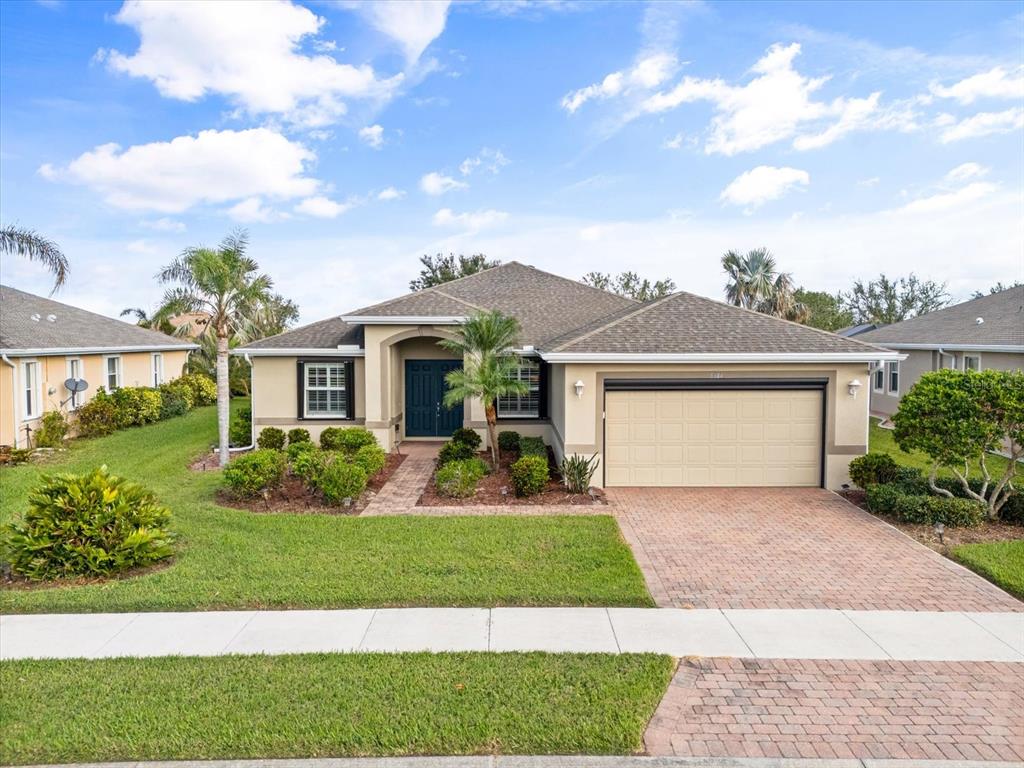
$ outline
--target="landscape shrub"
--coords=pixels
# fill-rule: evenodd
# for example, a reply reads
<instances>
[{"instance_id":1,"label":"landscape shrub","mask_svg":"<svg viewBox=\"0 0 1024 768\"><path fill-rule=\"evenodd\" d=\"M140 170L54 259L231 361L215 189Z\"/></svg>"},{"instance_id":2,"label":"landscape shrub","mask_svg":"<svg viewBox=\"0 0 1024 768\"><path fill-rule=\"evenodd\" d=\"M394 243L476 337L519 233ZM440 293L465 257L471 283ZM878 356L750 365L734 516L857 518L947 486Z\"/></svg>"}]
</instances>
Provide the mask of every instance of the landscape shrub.
<instances>
[{"instance_id":1,"label":"landscape shrub","mask_svg":"<svg viewBox=\"0 0 1024 768\"><path fill-rule=\"evenodd\" d=\"M111 434L118 429L117 418L117 409L110 395L100 388L91 400L78 407L75 413L75 423L78 434L83 437L97 437Z\"/></svg>"},{"instance_id":2,"label":"landscape shrub","mask_svg":"<svg viewBox=\"0 0 1024 768\"><path fill-rule=\"evenodd\" d=\"M1000 518L1002 522L1019 525L1024 525L1024 492L1016 489L1005 501L1000 511Z\"/></svg>"},{"instance_id":3,"label":"landscape shrub","mask_svg":"<svg viewBox=\"0 0 1024 768\"><path fill-rule=\"evenodd\" d=\"M289 462L295 462L300 455L314 451L319 450L313 442L309 441L297 441L289 444L286 451Z\"/></svg>"},{"instance_id":4,"label":"landscape shrub","mask_svg":"<svg viewBox=\"0 0 1024 768\"><path fill-rule=\"evenodd\" d=\"M188 412L189 408L188 401L185 394L186 390L179 388L174 388L164 383L158 389L161 399L161 405L159 419L163 420L183 415Z\"/></svg>"},{"instance_id":5,"label":"landscape shrub","mask_svg":"<svg viewBox=\"0 0 1024 768\"><path fill-rule=\"evenodd\" d=\"M897 472L898 466L892 456L886 453L871 452L851 460L849 467L849 474L852 481L862 489L866 489L873 484L884 484L890 482Z\"/></svg>"},{"instance_id":6,"label":"landscape shrub","mask_svg":"<svg viewBox=\"0 0 1024 768\"><path fill-rule=\"evenodd\" d=\"M444 444L439 451L437 462L439 468L450 462L468 459L472 458L476 456L476 451L466 443L451 441Z\"/></svg>"},{"instance_id":7,"label":"landscape shrub","mask_svg":"<svg viewBox=\"0 0 1024 768\"><path fill-rule=\"evenodd\" d=\"M336 456L327 463L318 474L316 485L328 502L334 504L340 504L347 498L353 501L357 500L366 488L367 480L367 474L361 466L348 462L341 456Z\"/></svg>"},{"instance_id":8,"label":"landscape shrub","mask_svg":"<svg viewBox=\"0 0 1024 768\"><path fill-rule=\"evenodd\" d=\"M35 447L52 448L58 448L63 446L63 442L69 428L68 422L63 413L57 409L45 413L42 417L40 426L35 433Z\"/></svg>"},{"instance_id":9,"label":"landscape shrub","mask_svg":"<svg viewBox=\"0 0 1024 768\"><path fill-rule=\"evenodd\" d=\"M159 388L162 394L172 393L178 396L185 402L186 410L191 410L195 405L195 394L193 389L188 383L182 383L182 379L181 378L162 384Z\"/></svg>"},{"instance_id":10,"label":"landscape shrub","mask_svg":"<svg viewBox=\"0 0 1024 768\"><path fill-rule=\"evenodd\" d=\"M217 402L217 386L215 380L206 375L199 373L191 373L182 376L175 380L175 385L190 390L192 397L192 407L197 407L211 405Z\"/></svg>"},{"instance_id":11,"label":"landscape shrub","mask_svg":"<svg viewBox=\"0 0 1024 768\"><path fill-rule=\"evenodd\" d=\"M261 430L257 440L257 447L260 449L275 450L279 451L284 449L286 437L284 430L274 427L266 427Z\"/></svg>"},{"instance_id":12,"label":"landscape shrub","mask_svg":"<svg viewBox=\"0 0 1024 768\"><path fill-rule=\"evenodd\" d=\"M927 479L922 471L918 468L900 465L897 469L889 483L897 487L904 493L922 495L927 495L931 493Z\"/></svg>"},{"instance_id":13,"label":"landscape shrub","mask_svg":"<svg viewBox=\"0 0 1024 768\"><path fill-rule=\"evenodd\" d=\"M541 492L546 485L549 478L547 458L534 455L524 455L510 466L510 475L514 491L517 496L527 496Z\"/></svg>"},{"instance_id":14,"label":"landscape shrub","mask_svg":"<svg viewBox=\"0 0 1024 768\"><path fill-rule=\"evenodd\" d=\"M116 411L116 421L119 428L124 428L159 422L162 404L162 399L159 391L151 388L135 387L122 387L115 390L111 395Z\"/></svg>"},{"instance_id":15,"label":"landscape shrub","mask_svg":"<svg viewBox=\"0 0 1024 768\"><path fill-rule=\"evenodd\" d=\"M260 495L266 491L279 485L283 477L286 463L284 453L270 449L261 449L240 456L231 461L224 469L224 480L233 493L242 497L252 497Z\"/></svg>"},{"instance_id":16,"label":"landscape shrub","mask_svg":"<svg viewBox=\"0 0 1024 768\"><path fill-rule=\"evenodd\" d=\"M68 474L42 477L42 483L29 495L29 509L22 522L6 525L4 547L13 571L35 581L77 576L103 576L157 562L172 555L172 535L166 530L170 517L169 511L157 503L153 494L142 486L109 474L105 466L81 475Z\"/></svg>"},{"instance_id":17,"label":"landscape shrub","mask_svg":"<svg viewBox=\"0 0 1024 768\"><path fill-rule=\"evenodd\" d=\"M899 488L894 485L870 484L866 490L866 502L869 510L874 513L884 515L891 515L895 513L896 505L899 499L907 495Z\"/></svg>"},{"instance_id":18,"label":"landscape shrub","mask_svg":"<svg viewBox=\"0 0 1024 768\"><path fill-rule=\"evenodd\" d=\"M513 452L518 452L520 448L520 434L515 431L508 430L499 432L498 437L498 443L499 447L502 451Z\"/></svg>"},{"instance_id":19,"label":"landscape shrub","mask_svg":"<svg viewBox=\"0 0 1024 768\"><path fill-rule=\"evenodd\" d=\"M309 431L303 428L294 428L289 430L287 434L288 443L289 445L301 443L306 443L310 442L310 435Z\"/></svg>"},{"instance_id":20,"label":"landscape shrub","mask_svg":"<svg viewBox=\"0 0 1024 768\"><path fill-rule=\"evenodd\" d=\"M22 464L30 460L33 454L33 450L28 448L24 449L19 449L8 446L0 446L0 465L17 465Z\"/></svg>"},{"instance_id":21,"label":"landscape shrub","mask_svg":"<svg viewBox=\"0 0 1024 768\"><path fill-rule=\"evenodd\" d=\"M479 456L467 459L452 461L446 464L437 471L435 479L437 489L439 493L445 496L460 498L472 496L475 492L477 484L487 474L487 465Z\"/></svg>"},{"instance_id":22,"label":"landscape shrub","mask_svg":"<svg viewBox=\"0 0 1024 768\"><path fill-rule=\"evenodd\" d=\"M563 482L569 493L578 494L586 493L590 489L591 480L598 466L598 459L596 453L589 459L582 455L577 454L563 458L560 467Z\"/></svg>"},{"instance_id":23,"label":"landscape shrub","mask_svg":"<svg viewBox=\"0 0 1024 768\"><path fill-rule=\"evenodd\" d=\"M520 456L538 456L547 459L547 449L541 437L521 437L519 443Z\"/></svg>"},{"instance_id":24,"label":"landscape shrub","mask_svg":"<svg viewBox=\"0 0 1024 768\"><path fill-rule=\"evenodd\" d=\"M969 527L978 525L984 520L986 507L983 503L972 499L954 498L933 495L905 493L898 486L891 484L884 485L876 484L869 487L866 495L869 509L876 514L890 515L901 523L930 525L940 522L949 527Z\"/></svg>"},{"instance_id":25,"label":"landscape shrub","mask_svg":"<svg viewBox=\"0 0 1024 768\"><path fill-rule=\"evenodd\" d=\"M462 442L474 449L474 451L478 451L482 442L482 438L475 430L467 428L459 428L453 431L451 438L452 442Z\"/></svg>"},{"instance_id":26,"label":"landscape shrub","mask_svg":"<svg viewBox=\"0 0 1024 768\"><path fill-rule=\"evenodd\" d=\"M357 450L365 445L376 445L376 437L367 429L359 427L344 428L330 427L323 430L320 436L320 447L326 450L342 450L353 455Z\"/></svg>"},{"instance_id":27,"label":"landscape shrub","mask_svg":"<svg viewBox=\"0 0 1024 768\"><path fill-rule=\"evenodd\" d=\"M331 457L330 453L314 446L310 449L298 449L304 444L298 443L295 452L290 451L289 456L293 473L305 481L308 485L316 487L319 476Z\"/></svg>"},{"instance_id":28,"label":"landscape shrub","mask_svg":"<svg viewBox=\"0 0 1024 768\"><path fill-rule=\"evenodd\" d=\"M357 450L352 458L354 463L363 468L368 477L371 477L384 469L387 462L387 455L383 449L375 443L371 445L364 445Z\"/></svg>"},{"instance_id":29,"label":"landscape shrub","mask_svg":"<svg viewBox=\"0 0 1024 768\"><path fill-rule=\"evenodd\" d=\"M252 440L252 415L250 407L240 407L234 413L229 429L229 443L233 446L246 446L250 444Z\"/></svg>"}]
</instances>

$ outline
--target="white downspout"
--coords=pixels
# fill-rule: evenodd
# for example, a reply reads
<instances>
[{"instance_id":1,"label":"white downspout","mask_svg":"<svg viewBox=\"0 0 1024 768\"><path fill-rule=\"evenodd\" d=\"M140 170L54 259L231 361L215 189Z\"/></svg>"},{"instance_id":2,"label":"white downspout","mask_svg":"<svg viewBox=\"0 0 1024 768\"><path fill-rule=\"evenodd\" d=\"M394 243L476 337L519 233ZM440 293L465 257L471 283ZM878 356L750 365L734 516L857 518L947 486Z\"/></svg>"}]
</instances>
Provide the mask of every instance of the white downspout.
<instances>
[{"instance_id":1,"label":"white downspout","mask_svg":"<svg viewBox=\"0 0 1024 768\"><path fill-rule=\"evenodd\" d=\"M952 368L954 371L956 368L956 358L955 353L950 353L946 351L942 347L938 347L937 350L939 356L939 360L940 370L943 368L942 363L942 357L947 356L951 358L953 363Z\"/></svg>"},{"instance_id":2,"label":"white downspout","mask_svg":"<svg viewBox=\"0 0 1024 768\"><path fill-rule=\"evenodd\" d=\"M255 444L255 425L254 420L251 416L250 444L246 446L234 447L229 447L229 452L237 452L250 450L254 448ZM250 413L252 417L251 407L254 390L254 380L253 382L254 367L249 353L244 353L243 357L250 366Z\"/></svg>"},{"instance_id":3,"label":"white downspout","mask_svg":"<svg viewBox=\"0 0 1024 768\"><path fill-rule=\"evenodd\" d=\"M12 370L12 408L14 447L18 448L19 431L18 426L19 422L18 415L18 370L16 365L10 359L5 352L0 357Z\"/></svg>"}]
</instances>

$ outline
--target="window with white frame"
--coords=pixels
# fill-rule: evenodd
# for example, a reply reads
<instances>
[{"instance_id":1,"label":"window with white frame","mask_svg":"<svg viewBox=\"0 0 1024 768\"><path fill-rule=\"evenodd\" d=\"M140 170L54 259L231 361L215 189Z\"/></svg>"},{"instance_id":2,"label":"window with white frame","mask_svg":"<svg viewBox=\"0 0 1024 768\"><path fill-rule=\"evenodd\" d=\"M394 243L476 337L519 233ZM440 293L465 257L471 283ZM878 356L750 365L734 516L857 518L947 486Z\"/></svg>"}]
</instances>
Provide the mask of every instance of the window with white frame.
<instances>
[{"instance_id":1,"label":"window with white frame","mask_svg":"<svg viewBox=\"0 0 1024 768\"><path fill-rule=\"evenodd\" d=\"M303 407L302 411L304 418L333 418L344 419L349 418L348 364L344 362L304 362L303 367Z\"/></svg>"},{"instance_id":2,"label":"window with white frame","mask_svg":"<svg viewBox=\"0 0 1024 768\"><path fill-rule=\"evenodd\" d=\"M513 378L526 384L527 388L523 394L515 394L502 396L497 399L497 414L499 418L536 418L540 417L541 387L541 366L538 360L531 358L521 358Z\"/></svg>"},{"instance_id":3,"label":"window with white frame","mask_svg":"<svg viewBox=\"0 0 1024 768\"><path fill-rule=\"evenodd\" d=\"M82 378L82 362L79 357L66 358L66 378L78 380ZM82 403L82 393L69 391L67 403L69 410L74 410Z\"/></svg>"},{"instance_id":4,"label":"window with white frame","mask_svg":"<svg viewBox=\"0 0 1024 768\"><path fill-rule=\"evenodd\" d=\"M113 391L121 386L122 372L122 362L120 356L110 356L105 358L105 387L108 392Z\"/></svg>"},{"instance_id":5,"label":"window with white frame","mask_svg":"<svg viewBox=\"0 0 1024 768\"><path fill-rule=\"evenodd\" d=\"M23 416L24 421L40 417L41 402L39 372L39 364L33 360L22 364L23 405L24 407Z\"/></svg>"},{"instance_id":6,"label":"window with white frame","mask_svg":"<svg viewBox=\"0 0 1024 768\"><path fill-rule=\"evenodd\" d=\"M873 375L873 390L876 392L884 392L885 374L885 369L883 365L879 365L879 366Z\"/></svg>"},{"instance_id":7,"label":"window with white frame","mask_svg":"<svg viewBox=\"0 0 1024 768\"><path fill-rule=\"evenodd\" d=\"M963 354L963 371L980 371L980 355L976 354Z\"/></svg>"},{"instance_id":8,"label":"window with white frame","mask_svg":"<svg viewBox=\"0 0 1024 768\"><path fill-rule=\"evenodd\" d=\"M895 361L887 363L887 390L889 394L898 394L899 390L899 361Z\"/></svg>"},{"instance_id":9,"label":"window with white frame","mask_svg":"<svg viewBox=\"0 0 1024 768\"><path fill-rule=\"evenodd\" d=\"M956 369L957 366L956 355L952 353L940 353L940 368L945 369Z\"/></svg>"},{"instance_id":10,"label":"window with white frame","mask_svg":"<svg viewBox=\"0 0 1024 768\"><path fill-rule=\"evenodd\" d=\"M152 382L152 387L158 387L164 382L164 374L163 357L161 353L152 353L151 356Z\"/></svg>"}]
</instances>

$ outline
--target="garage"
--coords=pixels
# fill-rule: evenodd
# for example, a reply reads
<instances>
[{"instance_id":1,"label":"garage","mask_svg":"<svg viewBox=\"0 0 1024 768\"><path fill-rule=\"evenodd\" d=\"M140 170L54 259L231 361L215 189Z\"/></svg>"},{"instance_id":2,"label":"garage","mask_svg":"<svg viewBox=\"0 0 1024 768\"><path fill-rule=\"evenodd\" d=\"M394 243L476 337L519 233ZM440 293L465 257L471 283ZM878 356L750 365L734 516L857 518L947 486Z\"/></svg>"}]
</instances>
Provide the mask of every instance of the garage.
<instances>
[{"instance_id":1,"label":"garage","mask_svg":"<svg viewBox=\"0 0 1024 768\"><path fill-rule=\"evenodd\" d=\"M706 486L729 487L760 486L819 486L823 484L824 381L722 382L712 385L706 382L606 382L605 405L605 484L609 486Z\"/></svg>"}]
</instances>

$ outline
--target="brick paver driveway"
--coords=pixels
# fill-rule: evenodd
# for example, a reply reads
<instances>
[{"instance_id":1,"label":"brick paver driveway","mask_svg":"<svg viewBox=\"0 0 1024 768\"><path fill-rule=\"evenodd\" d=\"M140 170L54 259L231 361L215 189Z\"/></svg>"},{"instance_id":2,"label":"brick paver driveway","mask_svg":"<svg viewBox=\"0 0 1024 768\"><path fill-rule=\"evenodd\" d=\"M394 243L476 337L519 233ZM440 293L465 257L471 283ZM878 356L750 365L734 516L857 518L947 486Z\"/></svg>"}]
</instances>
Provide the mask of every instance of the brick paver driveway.
<instances>
[{"instance_id":1,"label":"brick paver driveway","mask_svg":"<svg viewBox=\"0 0 1024 768\"><path fill-rule=\"evenodd\" d=\"M608 491L612 507L644 573L656 602L662 606L705 608L814 608L874 610L1022 611L1024 604L975 575L921 545L833 493L820 489L616 488Z\"/></svg>"}]
</instances>

